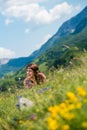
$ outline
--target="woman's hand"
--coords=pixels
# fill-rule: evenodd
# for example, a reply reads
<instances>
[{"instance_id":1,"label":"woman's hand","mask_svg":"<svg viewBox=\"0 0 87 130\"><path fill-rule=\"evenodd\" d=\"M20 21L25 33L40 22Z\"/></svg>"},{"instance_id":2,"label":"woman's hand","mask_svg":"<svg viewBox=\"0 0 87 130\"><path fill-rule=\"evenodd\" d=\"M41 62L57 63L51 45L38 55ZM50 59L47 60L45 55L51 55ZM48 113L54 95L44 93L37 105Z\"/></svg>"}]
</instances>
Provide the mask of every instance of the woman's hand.
<instances>
[{"instance_id":1,"label":"woman's hand","mask_svg":"<svg viewBox=\"0 0 87 130\"><path fill-rule=\"evenodd\" d=\"M30 88L35 84L33 80L29 77L26 77L24 80L24 88Z\"/></svg>"}]
</instances>

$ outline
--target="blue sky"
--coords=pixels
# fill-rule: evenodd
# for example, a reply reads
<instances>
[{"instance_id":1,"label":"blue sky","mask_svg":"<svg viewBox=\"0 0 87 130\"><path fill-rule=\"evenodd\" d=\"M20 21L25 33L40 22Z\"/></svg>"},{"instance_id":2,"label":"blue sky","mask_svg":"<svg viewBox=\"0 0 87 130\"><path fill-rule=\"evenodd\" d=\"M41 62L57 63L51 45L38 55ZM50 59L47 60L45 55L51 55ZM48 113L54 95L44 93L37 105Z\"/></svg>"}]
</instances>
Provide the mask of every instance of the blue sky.
<instances>
[{"instance_id":1,"label":"blue sky","mask_svg":"<svg viewBox=\"0 0 87 130\"><path fill-rule=\"evenodd\" d=\"M45 43L48 39L56 33L58 29L62 24L64 22L74 16L78 13L86 6L87 6L87 0L43 0L0 0L0 58L7 58L24 57L28 56L34 51L41 47L41 45Z\"/></svg>"}]
</instances>

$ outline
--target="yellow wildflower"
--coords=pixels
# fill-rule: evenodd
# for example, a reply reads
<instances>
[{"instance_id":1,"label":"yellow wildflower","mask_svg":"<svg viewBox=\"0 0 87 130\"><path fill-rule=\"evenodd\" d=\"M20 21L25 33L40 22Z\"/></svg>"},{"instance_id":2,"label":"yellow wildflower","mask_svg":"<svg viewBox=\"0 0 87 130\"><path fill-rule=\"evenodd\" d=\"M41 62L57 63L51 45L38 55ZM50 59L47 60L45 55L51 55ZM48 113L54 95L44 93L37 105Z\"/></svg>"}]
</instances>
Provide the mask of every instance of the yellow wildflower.
<instances>
[{"instance_id":1,"label":"yellow wildflower","mask_svg":"<svg viewBox=\"0 0 87 130\"><path fill-rule=\"evenodd\" d=\"M86 121L82 123L82 127L87 128L87 121Z\"/></svg>"},{"instance_id":2,"label":"yellow wildflower","mask_svg":"<svg viewBox=\"0 0 87 130\"><path fill-rule=\"evenodd\" d=\"M36 109L36 112L40 112L40 109Z\"/></svg>"},{"instance_id":3,"label":"yellow wildflower","mask_svg":"<svg viewBox=\"0 0 87 130\"><path fill-rule=\"evenodd\" d=\"M78 94L78 95L83 97L86 96L86 92L84 88L83 87L79 87L77 88Z\"/></svg>"},{"instance_id":4,"label":"yellow wildflower","mask_svg":"<svg viewBox=\"0 0 87 130\"><path fill-rule=\"evenodd\" d=\"M1 124L2 120L0 117L0 122Z\"/></svg>"},{"instance_id":5,"label":"yellow wildflower","mask_svg":"<svg viewBox=\"0 0 87 130\"><path fill-rule=\"evenodd\" d=\"M19 120L19 124L23 124L23 120Z\"/></svg>"},{"instance_id":6,"label":"yellow wildflower","mask_svg":"<svg viewBox=\"0 0 87 130\"><path fill-rule=\"evenodd\" d=\"M69 111L68 110L67 108L63 108L65 109L60 109L60 113L58 113L62 116Z\"/></svg>"},{"instance_id":7,"label":"yellow wildflower","mask_svg":"<svg viewBox=\"0 0 87 130\"><path fill-rule=\"evenodd\" d=\"M60 106L56 105L52 107L47 108L49 109L47 110L50 111L51 113L55 113L53 112L58 113L59 111L59 107Z\"/></svg>"},{"instance_id":8,"label":"yellow wildflower","mask_svg":"<svg viewBox=\"0 0 87 130\"><path fill-rule=\"evenodd\" d=\"M74 110L76 108L74 104L69 104L68 109L69 110Z\"/></svg>"},{"instance_id":9,"label":"yellow wildflower","mask_svg":"<svg viewBox=\"0 0 87 130\"><path fill-rule=\"evenodd\" d=\"M50 94L49 99L53 99L53 96L51 95Z\"/></svg>"},{"instance_id":10,"label":"yellow wildflower","mask_svg":"<svg viewBox=\"0 0 87 130\"><path fill-rule=\"evenodd\" d=\"M87 98L86 98L83 100L85 104L86 102L87 104Z\"/></svg>"},{"instance_id":11,"label":"yellow wildflower","mask_svg":"<svg viewBox=\"0 0 87 130\"><path fill-rule=\"evenodd\" d=\"M52 107L49 107L48 110L52 113L52 117L58 119L59 107L56 105Z\"/></svg>"},{"instance_id":12,"label":"yellow wildflower","mask_svg":"<svg viewBox=\"0 0 87 130\"><path fill-rule=\"evenodd\" d=\"M30 121L28 120L27 119L24 123L25 125L29 125Z\"/></svg>"},{"instance_id":13,"label":"yellow wildflower","mask_svg":"<svg viewBox=\"0 0 87 130\"><path fill-rule=\"evenodd\" d=\"M70 126L66 124L67 125L63 125L62 127L62 130L69 130L70 128Z\"/></svg>"},{"instance_id":14,"label":"yellow wildflower","mask_svg":"<svg viewBox=\"0 0 87 130\"><path fill-rule=\"evenodd\" d=\"M64 112L68 112L68 105L65 103L61 103L59 106L60 110L59 108L61 114L66 113Z\"/></svg>"},{"instance_id":15,"label":"yellow wildflower","mask_svg":"<svg viewBox=\"0 0 87 130\"><path fill-rule=\"evenodd\" d=\"M63 117L67 120L71 120L75 118L75 114L74 113L70 113L68 112L64 114Z\"/></svg>"},{"instance_id":16,"label":"yellow wildflower","mask_svg":"<svg viewBox=\"0 0 87 130\"><path fill-rule=\"evenodd\" d=\"M71 92L67 92L67 97L72 101L77 102L78 100L78 99L75 94Z\"/></svg>"},{"instance_id":17,"label":"yellow wildflower","mask_svg":"<svg viewBox=\"0 0 87 130\"><path fill-rule=\"evenodd\" d=\"M82 103L81 102L77 102L75 105L75 107L80 109L82 107Z\"/></svg>"},{"instance_id":18,"label":"yellow wildflower","mask_svg":"<svg viewBox=\"0 0 87 130\"><path fill-rule=\"evenodd\" d=\"M55 120L49 117L47 121L48 121L48 129L51 130L57 130L59 128L59 124L58 124L57 120Z\"/></svg>"},{"instance_id":19,"label":"yellow wildflower","mask_svg":"<svg viewBox=\"0 0 87 130\"><path fill-rule=\"evenodd\" d=\"M66 103L62 103L59 105L61 109L63 109L67 108L67 107Z\"/></svg>"}]
</instances>

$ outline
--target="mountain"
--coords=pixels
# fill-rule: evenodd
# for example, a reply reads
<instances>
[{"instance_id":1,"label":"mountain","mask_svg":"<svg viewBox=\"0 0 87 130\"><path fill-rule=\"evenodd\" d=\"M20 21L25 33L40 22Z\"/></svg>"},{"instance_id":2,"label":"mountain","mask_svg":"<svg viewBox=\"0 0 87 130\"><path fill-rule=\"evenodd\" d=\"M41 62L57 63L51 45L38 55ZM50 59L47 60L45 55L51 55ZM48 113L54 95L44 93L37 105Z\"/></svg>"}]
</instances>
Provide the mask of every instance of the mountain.
<instances>
[{"instance_id":1,"label":"mountain","mask_svg":"<svg viewBox=\"0 0 87 130\"><path fill-rule=\"evenodd\" d=\"M87 17L87 5L80 13L73 17L69 20L63 23L61 27L59 29L56 34L58 36L63 36L74 32L76 28L76 27L80 22L81 21L86 17Z\"/></svg>"},{"instance_id":2,"label":"mountain","mask_svg":"<svg viewBox=\"0 0 87 130\"><path fill-rule=\"evenodd\" d=\"M41 46L41 48L33 52L30 56L26 57L22 57L9 60L9 62L7 64L1 65L0 70L0 76L2 76L7 73L10 72L14 72L23 67L29 63L37 59L38 57L38 60L41 56L42 55L46 52L49 52L48 50L49 50L55 47L55 46L59 46L58 47L60 51L59 50L59 54L61 54L61 50L62 48L61 43L64 41L65 42L68 36L71 37L68 35L75 35L80 32L85 28L86 28L87 24L87 7L85 7L81 12L72 18L63 23L62 25L54 35L45 43ZM47 53L48 57L49 56L50 52L49 54ZM50 57L52 57L52 52L51 55ZM56 54L55 57L57 56Z\"/></svg>"},{"instance_id":3,"label":"mountain","mask_svg":"<svg viewBox=\"0 0 87 130\"><path fill-rule=\"evenodd\" d=\"M1 78L4 74L8 73L12 72L11 73L16 71L23 67L27 64L33 61L36 57L36 55L33 55L36 53L31 53L33 54L28 57L23 57L12 59L11 58L7 64L1 64L0 69L0 76Z\"/></svg>"},{"instance_id":4,"label":"mountain","mask_svg":"<svg viewBox=\"0 0 87 130\"><path fill-rule=\"evenodd\" d=\"M75 63L76 64L80 64L79 58L81 54L85 51L87 51L87 25L82 31L76 34L71 34L73 35L69 34L68 36L64 36L60 42L53 47L49 49L44 53L42 54L44 55L41 55L38 61L38 64L43 64L45 61L45 63L48 68L48 69L52 68L53 65L56 68L60 66L60 65L64 66L68 66L71 61ZM74 59L78 59L79 60L74 60Z\"/></svg>"},{"instance_id":5,"label":"mountain","mask_svg":"<svg viewBox=\"0 0 87 130\"><path fill-rule=\"evenodd\" d=\"M81 32L87 25L87 16L83 18L76 27L75 32L74 30L74 34Z\"/></svg>"},{"instance_id":6,"label":"mountain","mask_svg":"<svg viewBox=\"0 0 87 130\"><path fill-rule=\"evenodd\" d=\"M39 50L37 51L36 56L37 54L40 55L46 51L47 49L51 48L57 44L59 43L57 42L61 42L61 41L64 35L65 37L66 35L74 33L75 30L77 30L77 24L80 28L80 22L83 21L81 22L85 21L85 20L87 16L87 5L81 12L72 18L63 23L62 25L58 30L47 42L43 44ZM84 27L83 28L87 25L87 22L86 22Z\"/></svg>"}]
</instances>

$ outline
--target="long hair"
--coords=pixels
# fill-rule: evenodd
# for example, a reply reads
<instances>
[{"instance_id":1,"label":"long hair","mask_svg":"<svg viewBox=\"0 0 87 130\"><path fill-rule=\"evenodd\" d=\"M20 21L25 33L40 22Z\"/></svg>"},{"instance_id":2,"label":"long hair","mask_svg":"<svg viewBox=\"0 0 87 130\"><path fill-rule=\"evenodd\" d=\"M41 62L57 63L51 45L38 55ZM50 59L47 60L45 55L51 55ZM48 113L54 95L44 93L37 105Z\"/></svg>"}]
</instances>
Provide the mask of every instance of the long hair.
<instances>
[{"instance_id":1,"label":"long hair","mask_svg":"<svg viewBox=\"0 0 87 130\"><path fill-rule=\"evenodd\" d=\"M40 75L39 74L40 70L39 72L39 68L38 65L34 63L31 63L27 65L26 69L32 69L34 73L35 79L37 84L40 84L42 81L43 83L43 81Z\"/></svg>"}]
</instances>

